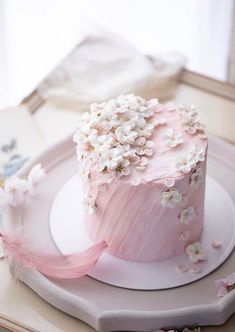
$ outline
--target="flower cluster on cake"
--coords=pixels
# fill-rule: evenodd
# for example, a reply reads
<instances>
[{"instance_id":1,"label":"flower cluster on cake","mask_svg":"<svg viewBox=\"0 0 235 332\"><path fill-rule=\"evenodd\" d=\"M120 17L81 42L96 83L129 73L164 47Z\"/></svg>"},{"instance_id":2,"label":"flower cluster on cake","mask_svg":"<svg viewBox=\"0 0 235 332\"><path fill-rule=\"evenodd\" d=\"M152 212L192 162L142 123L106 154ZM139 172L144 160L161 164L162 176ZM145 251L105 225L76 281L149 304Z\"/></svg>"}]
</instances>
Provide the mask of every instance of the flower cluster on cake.
<instances>
[{"instance_id":1,"label":"flower cluster on cake","mask_svg":"<svg viewBox=\"0 0 235 332\"><path fill-rule=\"evenodd\" d=\"M77 144L77 156L79 163L79 172L83 178L84 188L84 221L88 235L95 242L105 240L108 245L107 251L113 255L126 260L149 262L168 258L186 251L192 262L205 259L206 255L198 240L203 228L205 184L207 141L203 126L194 105L181 104L177 107L172 104L161 105L156 98L147 100L131 94L99 104L95 103L91 105L90 112L84 112L73 139Z\"/></svg>"}]
</instances>

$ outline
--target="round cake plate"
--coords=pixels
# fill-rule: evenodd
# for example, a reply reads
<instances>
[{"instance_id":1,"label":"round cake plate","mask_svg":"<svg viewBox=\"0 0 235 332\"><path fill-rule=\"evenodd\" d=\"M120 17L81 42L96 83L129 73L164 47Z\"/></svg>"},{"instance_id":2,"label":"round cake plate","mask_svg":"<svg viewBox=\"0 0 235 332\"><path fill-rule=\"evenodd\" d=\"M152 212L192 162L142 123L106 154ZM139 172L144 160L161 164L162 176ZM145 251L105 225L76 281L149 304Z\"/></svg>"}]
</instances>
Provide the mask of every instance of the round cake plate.
<instances>
[{"instance_id":1,"label":"round cake plate","mask_svg":"<svg viewBox=\"0 0 235 332\"><path fill-rule=\"evenodd\" d=\"M198 264L200 269L197 273L189 272L179 273L176 269L178 265L182 265L186 267L190 270L191 265L188 257L185 253L165 260L158 261L154 263L141 263L128 261L117 258L107 253L103 253L96 265L94 269L89 275L96 279L111 285L132 289L145 290L153 290L171 288L187 284L197 280L208 274L220 266L232 251L235 244L235 214L234 205L231 199L225 191L216 181L207 176L206 185L205 216L203 234L200 240L207 251L208 259ZM82 183L79 175L75 175L63 186L56 196L51 208L50 219L50 225L53 238L58 248L64 255L85 250L93 244L89 239L86 233L83 220L83 202ZM213 240L218 240L222 242L222 246L216 249L211 246Z\"/></svg>"},{"instance_id":2,"label":"round cake plate","mask_svg":"<svg viewBox=\"0 0 235 332\"><path fill-rule=\"evenodd\" d=\"M18 274L20 280L30 287L45 300L57 308L84 321L95 329L101 331L151 331L162 328L196 325L222 325L235 310L235 292L231 292L223 298L217 298L216 293L215 280L221 279L234 271L235 261L234 251L221 266L208 275L193 283L172 289L156 290L133 290L112 286L87 276L74 280L53 280L48 278L36 271L24 270ZM37 185L34 197L27 196L23 207L15 209L3 217L4 225L22 223L26 237L40 250L46 253L56 254L60 253L54 242L50 231L49 218L54 200L60 190L77 172L77 163L74 153L74 144L70 136L48 149L30 162L18 174L25 177L33 165L40 162L47 172L46 179ZM224 241L223 234L229 226L225 214L223 217L224 227L218 237ZM214 207L223 207L224 201L217 201L217 192L214 192ZM225 166L221 166L220 171L226 172ZM223 249L227 248L227 244L223 242ZM173 278L177 275L174 269ZM220 250L214 252L219 254Z\"/></svg>"}]
</instances>

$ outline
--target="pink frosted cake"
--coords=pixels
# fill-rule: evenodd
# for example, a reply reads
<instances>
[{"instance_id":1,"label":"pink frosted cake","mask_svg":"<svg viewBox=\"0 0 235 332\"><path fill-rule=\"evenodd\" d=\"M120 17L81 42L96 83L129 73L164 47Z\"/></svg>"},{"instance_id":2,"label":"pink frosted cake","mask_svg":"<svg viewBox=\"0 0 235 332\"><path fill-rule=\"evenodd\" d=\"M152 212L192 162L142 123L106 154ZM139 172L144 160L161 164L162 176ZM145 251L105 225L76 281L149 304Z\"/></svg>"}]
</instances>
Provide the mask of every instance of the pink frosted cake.
<instances>
[{"instance_id":1,"label":"pink frosted cake","mask_svg":"<svg viewBox=\"0 0 235 332\"><path fill-rule=\"evenodd\" d=\"M140 97L132 95L125 95L101 104L92 104L89 112L85 113L74 136L74 140L77 144L77 155L79 163L79 170L84 180L84 220L87 233L93 242L105 240L108 245L107 251L114 256L127 260L149 262L168 258L182 253L187 245L198 240L203 229L207 141L203 128L194 105L188 105L184 104L177 107L171 104L161 105L156 98L147 101Z\"/></svg>"}]
</instances>

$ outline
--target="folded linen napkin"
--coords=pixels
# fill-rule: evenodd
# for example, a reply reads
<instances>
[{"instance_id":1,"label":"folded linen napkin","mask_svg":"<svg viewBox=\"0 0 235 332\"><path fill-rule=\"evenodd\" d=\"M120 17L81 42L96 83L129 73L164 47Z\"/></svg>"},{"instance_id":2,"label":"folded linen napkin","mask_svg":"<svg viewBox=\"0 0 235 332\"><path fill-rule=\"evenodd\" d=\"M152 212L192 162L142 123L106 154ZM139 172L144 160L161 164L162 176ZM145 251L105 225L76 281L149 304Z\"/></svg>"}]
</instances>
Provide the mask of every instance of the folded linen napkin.
<instances>
[{"instance_id":1,"label":"folded linen napkin","mask_svg":"<svg viewBox=\"0 0 235 332\"><path fill-rule=\"evenodd\" d=\"M154 57L147 56L143 54L123 38L113 33L98 29L98 30L89 33L66 58L37 88L38 104L40 104L40 98L55 104L59 107L83 111L87 110L90 104L95 101L100 102L119 95L133 92L147 98L158 96L159 99L166 99L172 97L173 91L178 77L185 64L185 57L177 53L169 53ZM35 91L33 97L35 103Z\"/></svg>"}]
</instances>

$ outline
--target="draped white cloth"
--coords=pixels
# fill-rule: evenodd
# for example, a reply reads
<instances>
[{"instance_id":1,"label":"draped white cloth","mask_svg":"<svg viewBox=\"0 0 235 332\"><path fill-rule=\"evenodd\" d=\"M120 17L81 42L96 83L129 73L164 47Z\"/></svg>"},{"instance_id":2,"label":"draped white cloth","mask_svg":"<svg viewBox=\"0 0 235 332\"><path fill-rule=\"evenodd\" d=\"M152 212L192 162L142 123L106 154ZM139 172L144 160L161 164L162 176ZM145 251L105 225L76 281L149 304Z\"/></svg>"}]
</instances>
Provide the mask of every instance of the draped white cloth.
<instances>
[{"instance_id":1,"label":"draped white cloth","mask_svg":"<svg viewBox=\"0 0 235 332\"><path fill-rule=\"evenodd\" d=\"M87 110L89 104L95 101L103 101L122 94L131 93L135 93L145 97L157 97L160 99L164 99L172 97L173 89L180 73L185 64L185 57L178 53L169 53L159 57L151 58L143 54L123 38L113 33L105 31L100 31L89 34L85 37L70 54L39 86L37 90L46 100L57 104L57 106L75 109L82 111Z\"/></svg>"}]
</instances>

